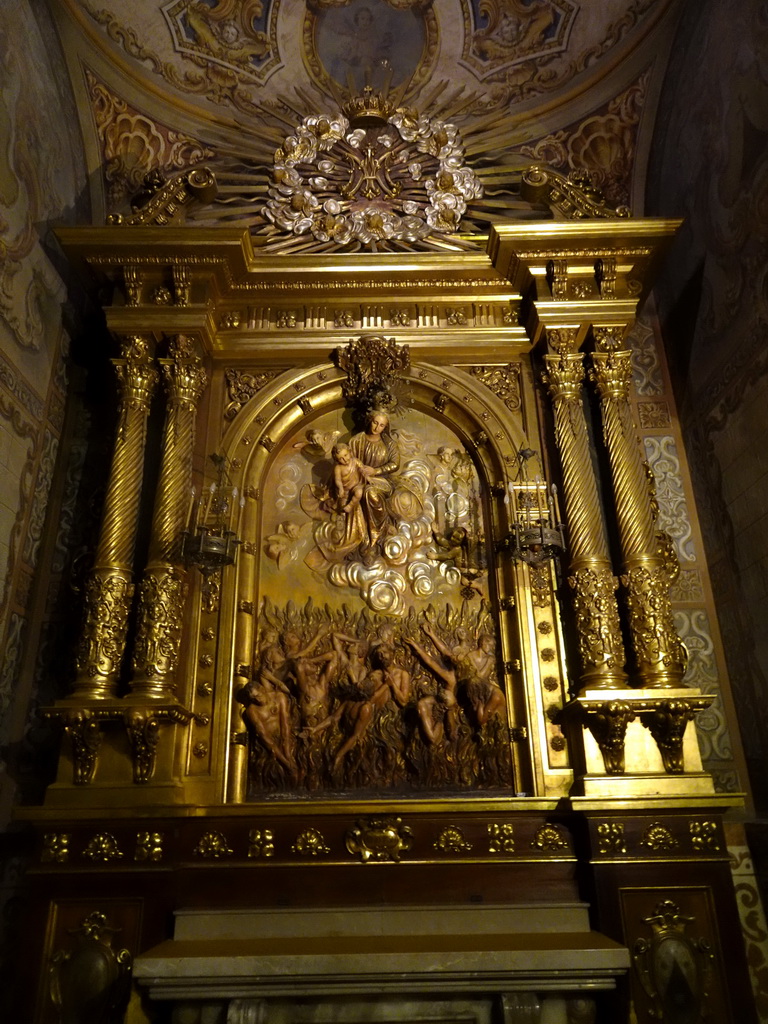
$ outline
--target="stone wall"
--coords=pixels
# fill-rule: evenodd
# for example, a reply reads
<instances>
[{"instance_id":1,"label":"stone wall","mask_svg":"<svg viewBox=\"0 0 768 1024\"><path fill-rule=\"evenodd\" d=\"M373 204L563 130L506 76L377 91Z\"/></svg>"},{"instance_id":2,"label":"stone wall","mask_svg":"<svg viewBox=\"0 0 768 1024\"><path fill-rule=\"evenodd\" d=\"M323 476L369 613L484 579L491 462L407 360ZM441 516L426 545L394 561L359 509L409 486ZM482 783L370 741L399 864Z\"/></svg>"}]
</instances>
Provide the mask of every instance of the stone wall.
<instances>
[{"instance_id":1,"label":"stone wall","mask_svg":"<svg viewBox=\"0 0 768 1024\"><path fill-rule=\"evenodd\" d=\"M758 810L768 808L768 716L764 697L768 659L768 383L768 359L765 342L768 313L768 235L768 74L763 56L768 44L768 13L759 0L738 0L704 5L687 2L662 96L648 178L646 214L686 217L656 295L675 381L732 683Z\"/></svg>"},{"instance_id":2,"label":"stone wall","mask_svg":"<svg viewBox=\"0 0 768 1024\"><path fill-rule=\"evenodd\" d=\"M8 752L23 732L31 694L31 672L25 672L25 650L29 650L31 609L36 599L35 573L43 541L47 506L64 424L68 335L63 325L69 297L52 231L56 225L89 219L82 199L86 175L75 109L59 44L44 5L30 0L9 0L0 7L0 652L0 757L7 764ZM0 782L0 821L5 820L11 786Z\"/></svg>"}]
</instances>

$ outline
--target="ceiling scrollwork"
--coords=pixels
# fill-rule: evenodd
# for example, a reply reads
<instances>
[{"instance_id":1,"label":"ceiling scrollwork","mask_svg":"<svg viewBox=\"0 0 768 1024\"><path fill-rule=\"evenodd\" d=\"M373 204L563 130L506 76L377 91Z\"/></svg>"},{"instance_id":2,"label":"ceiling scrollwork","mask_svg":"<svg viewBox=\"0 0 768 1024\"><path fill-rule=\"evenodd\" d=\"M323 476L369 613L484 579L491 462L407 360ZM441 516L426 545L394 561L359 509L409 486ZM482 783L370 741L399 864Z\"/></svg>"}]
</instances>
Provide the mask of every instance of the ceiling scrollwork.
<instances>
[{"instance_id":1,"label":"ceiling scrollwork","mask_svg":"<svg viewBox=\"0 0 768 1024\"><path fill-rule=\"evenodd\" d=\"M312 0L305 5L276 0L156 0L138 5L132 0L57 0L59 22L74 81L90 68L86 85L94 116L84 128L92 166L100 172L106 204L101 216L121 212L138 177L151 172L171 173L204 160L220 183L219 199L200 219L205 223L266 224L276 150L310 118L335 117L367 84L391 99L391 106L455 127L464 143L463 165L481 182L483 198L469 198L460 231L471 234L500 219L531 216L531 206L520 197L520 174L534 162L565 174L587 172L611 203L640 208L653 111L664 66L663 53L675 24L677 0L609 0L596 6L580 0L355 0Z\"/></svg>"}]
</instances>

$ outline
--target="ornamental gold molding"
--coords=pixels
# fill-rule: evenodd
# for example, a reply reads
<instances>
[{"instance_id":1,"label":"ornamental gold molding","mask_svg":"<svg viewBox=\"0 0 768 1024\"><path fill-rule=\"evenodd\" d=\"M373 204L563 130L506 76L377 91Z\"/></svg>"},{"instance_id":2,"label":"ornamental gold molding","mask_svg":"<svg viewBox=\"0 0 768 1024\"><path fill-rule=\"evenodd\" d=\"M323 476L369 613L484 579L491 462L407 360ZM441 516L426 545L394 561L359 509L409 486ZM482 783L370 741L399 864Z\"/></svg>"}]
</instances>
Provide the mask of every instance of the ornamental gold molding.
<instances>
[{"instance_id":1,"label":"ornamental gold molding","mask_svg":"<svg viewBox=\"0 0 768 1024\"><path fill-rule=\"evenodd\" d=\"M557 852L569 850L570 846L565 829L559 825L546 824L539 827L536 832L534 838L531 843L532 847L543 852Z\"/></svg>"},{"instance_id":2,"label":"ornamental gold molding","mask_svg":"<svg viewBox=\"0 0 768 1024\"><path fill-rule=\"evenodd\" d=\"M100 862L107 863L124 858L124 854L119 848L117 840L113 834L106 832L98 832L88 842L82 853L83 858L96 863Z\"/></svg>"},{"instance_id":3,"label":"ornamental gold molding","mask_svg":"<svg viewBox=\"0 0 768 1024\"><path fill-rule=\"evenodd\" d=\"M462 828L455 825L449 825L443 829L434 844L434 848L439 851L445 853L459 854L469 852L472 848L472 843L468 841Z\"/></svg>"},{"instance_id":4,"label":"ornamental gold molding","mask_svg":"<svg viewBox=\"0 0 768 1024\"><path fill-rule=\"evenodd\" d=\"M597 827L598 847L598 851L601 855L612 856L621 856L626 855L627 851L625 842L624 829L625 827L623 823L610 822L602 822Z\"/></svg>"},{"instance_id":5,"label":"ornamental gold molding","mask_svg":"<svg viewBox=\"0 0 768 1024\"><path fill-rule=\"evenodd\" d=\"M318 829L311 828L303 831L297 838L291 847L291 851L300 856L316 858L316 857L327 856L331 851L322 833Z\"/></svg>"},{"instance_id":6,"label":"ornamental gold molding","mask_svg":"<svg viewBox=\"0 0 768 1024\"><path fill-rule=\"evenodd\" d=\"M63 864L69 861L71 846L72 833L46 833L43 838L43 846L40 859L42 863L56 863Z\"/></svg>"},{"instance_id":7,"label":"ornamental gold molding","mask_svg":"<svg viewBox=\"0 0 768 1024\"><path fill-rule=\"evenodd\" d=\"M661 853L670 852L680 846L678 841L667 828L660 823L656 822L648 826L644 831L639 841L639 845L646 847L654 852Z\"/></svg>"},{"instance_id":8,"label":"ornamental gold molding","mask_svg":"<svg viewBox=\"0 0 768 1024\"><path fill-rule=\"evenodd\" d=\"M274 856L274 834L272 830L268 829L251 829L248 834L248 845L247 856L250 859L263 858L270 858Z\"/></svg>"}]
</instances>

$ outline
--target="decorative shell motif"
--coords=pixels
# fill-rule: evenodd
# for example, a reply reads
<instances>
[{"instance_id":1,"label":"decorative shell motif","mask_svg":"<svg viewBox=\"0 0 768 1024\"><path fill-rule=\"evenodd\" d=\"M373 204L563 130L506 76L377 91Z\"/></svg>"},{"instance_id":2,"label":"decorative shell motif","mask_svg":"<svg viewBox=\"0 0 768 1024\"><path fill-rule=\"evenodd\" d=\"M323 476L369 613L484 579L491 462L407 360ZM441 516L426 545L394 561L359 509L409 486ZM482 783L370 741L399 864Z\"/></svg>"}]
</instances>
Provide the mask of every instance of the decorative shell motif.
<instances>
[{"instance_id":1,"label":"decorative shell motif","mask_svg":"<svg viewBox=\"0 0 768 1024\"><path fill-rule=\"evenodd\" d=\"M482 195L482 186L472 170L464 166L464 149L456 126L400 107L392 113L385 108L375 123L355 128L343 113L306 116L275 153L272 185L263 214L279 228L295 235L311 234L317 242L374 244L386 240L414 242L432 234L456 233L468 202Z\"/></svg>"}]
</instances>

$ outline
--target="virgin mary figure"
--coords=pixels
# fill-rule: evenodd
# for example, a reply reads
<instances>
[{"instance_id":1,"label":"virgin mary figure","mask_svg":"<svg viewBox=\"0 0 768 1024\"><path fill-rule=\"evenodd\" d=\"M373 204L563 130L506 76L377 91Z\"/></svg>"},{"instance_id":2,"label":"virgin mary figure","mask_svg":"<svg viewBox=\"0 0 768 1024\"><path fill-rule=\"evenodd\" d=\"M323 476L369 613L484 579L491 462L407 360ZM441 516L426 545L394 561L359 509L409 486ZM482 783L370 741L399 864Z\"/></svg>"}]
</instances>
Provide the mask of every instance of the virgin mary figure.
<instances>
[{"instance_id":1,"label":"virgin mary figure","mask_svg":"<svg viewBox=\"0 0 768 1024\"><path fill-rule=\"evenodd\" d=\"M380 555L383 542L394 527L396 517L393 503L396 486L394 478L400 468L400 453L398 443L389 430L389 417L386 411L376 408L368 411L363 430L353 435L348 442L334 445L333 455L336 465L328 487L319 491L310 485L302 489L301 505L305 512L319 522L313 534L318 550L309 553L305 560L312 568L321 569L324 564L336 562L358 554L365 563Z\"/></svg>"},{"instance_id":2,"label":"virgin mary figure","mask_svg":"<svg viewBox=\"0 0 768 1024\"><path fill-rule=\"evenodd\" d=\"M387 523L391 519L389 500L393 490L393 484L389 477L398 471L400 463L400 453L396 442L389 432L389 416L383 409L372 409L366 414L365 429L350 438L349 448L362 465L362 472L365 477L360 503L364 532L358 543L363 556L375 549L386 532Z\"/></svg>"}]
</instances>

